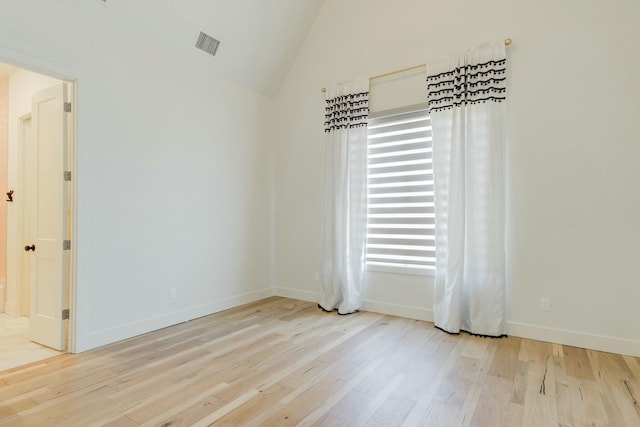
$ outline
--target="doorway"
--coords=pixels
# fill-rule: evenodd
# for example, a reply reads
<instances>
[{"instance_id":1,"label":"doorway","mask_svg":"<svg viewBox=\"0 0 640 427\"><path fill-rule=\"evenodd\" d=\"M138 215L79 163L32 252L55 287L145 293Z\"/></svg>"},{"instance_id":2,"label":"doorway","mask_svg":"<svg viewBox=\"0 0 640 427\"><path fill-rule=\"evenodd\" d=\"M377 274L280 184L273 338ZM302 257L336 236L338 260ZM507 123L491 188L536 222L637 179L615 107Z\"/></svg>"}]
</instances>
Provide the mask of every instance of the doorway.
<instances>
[{"instance_id":1,"label":"doorway","mask_svg":"<svg viewBox=\"0 0 640 427\"><path fill-rule=\"evenodd\" d=\"M5 189L7 201L3 210L6 215L6 234L0 244L5 250L1 257L7 262L5 271L0 267L0 276L6 277L5 287L0 289L0 337L12 330L22 332L4 341L5 345L14 345L13 352L21 345L37 350L30 353L48 357L57 353L52 350L73 351L69 334L68 310L72 311L70 294L72 258L70 249L73 231L73 185L70 180L74 159L75 112L71 102L75 94L75 84L23 69L0 64L0 87L4 79L9 89L6 99L0 101L9 104L9 113L3 130L0 122L0 135L7 134L6 154L0 163L0 174L6 176ZM15 366L35 361L28 357L15 361ZM3 360L13 349L3 349ZM58 286L51 286L52 277Z\"/></svg>"}]
</instances>

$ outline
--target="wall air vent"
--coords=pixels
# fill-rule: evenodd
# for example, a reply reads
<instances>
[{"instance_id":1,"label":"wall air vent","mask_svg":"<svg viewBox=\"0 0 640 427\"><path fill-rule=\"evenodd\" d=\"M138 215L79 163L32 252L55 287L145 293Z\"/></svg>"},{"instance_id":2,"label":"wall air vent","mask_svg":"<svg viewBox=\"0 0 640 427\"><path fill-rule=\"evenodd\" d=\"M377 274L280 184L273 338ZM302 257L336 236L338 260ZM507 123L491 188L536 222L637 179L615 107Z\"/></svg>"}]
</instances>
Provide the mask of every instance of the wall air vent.
<instances>
[{"instance_id":1,"label":"wall air vent","mask_svg":"<svg viewBox=\"0 0 640 427\"><path fill-rule=\"evenodd\" d=\"M200 31L195 44L195 47L200 50L213 56L216 54L220 41L216 39L201 31Z\"/></svg>"}]
</instances>

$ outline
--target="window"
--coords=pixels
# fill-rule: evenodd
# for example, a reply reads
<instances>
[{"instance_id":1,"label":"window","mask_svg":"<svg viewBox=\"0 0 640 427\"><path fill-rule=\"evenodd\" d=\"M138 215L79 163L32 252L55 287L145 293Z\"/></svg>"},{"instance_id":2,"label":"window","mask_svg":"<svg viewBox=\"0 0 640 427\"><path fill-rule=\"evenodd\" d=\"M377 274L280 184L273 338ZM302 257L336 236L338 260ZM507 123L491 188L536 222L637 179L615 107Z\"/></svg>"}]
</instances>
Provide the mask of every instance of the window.
<instances>
[{"instance_id":1,"label":"window","mask_svg":"<svg viewBox=\"0 0 640 427\"><path fill-rule=\"evenodd\" d=\"M367 243L367 269L374 270L423 273L435 272L435 226L433 180L431 125L426 106L370 114L368 126L368 220Z\"/></svg>"}]
</instances>

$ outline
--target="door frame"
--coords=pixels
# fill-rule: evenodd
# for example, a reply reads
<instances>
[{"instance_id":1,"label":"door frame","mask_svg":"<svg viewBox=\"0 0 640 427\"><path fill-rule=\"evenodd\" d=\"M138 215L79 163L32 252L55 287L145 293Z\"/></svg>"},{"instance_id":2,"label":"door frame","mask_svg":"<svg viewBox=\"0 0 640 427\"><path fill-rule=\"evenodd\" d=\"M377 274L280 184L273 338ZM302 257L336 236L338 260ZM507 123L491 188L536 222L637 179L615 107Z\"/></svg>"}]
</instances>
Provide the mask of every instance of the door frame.
<instances>
[{"instance_id":1,"label":"door frame","mask_svg":"<svg viewBox=\"0 0 640 427\"><path fill-rule=\"evenodd\" d=\"M67 326L67 352L76 353L78 337L78 312L80 308L78 302L77 269L77 217L78 195L78 155L77 151L78 141L78 87L81 73L76 70L40 57L32 56L5 46L0 45L0 62L6 63L22 69L54 78L67 83L69 90L68 100L72 103L72 108L68 118L68 148L67 169L71 171L72 178L67 200L62 200L65 205L70 204L69 209L70 217L68 231L68 238L71 242L71 248L68 260L67 275L67 297L70 314ZM18 247L15 245L11 248L7 247L7 250L14 250ZM7 280L7 291L9 284Z\"/></svg>"}]
</instances>

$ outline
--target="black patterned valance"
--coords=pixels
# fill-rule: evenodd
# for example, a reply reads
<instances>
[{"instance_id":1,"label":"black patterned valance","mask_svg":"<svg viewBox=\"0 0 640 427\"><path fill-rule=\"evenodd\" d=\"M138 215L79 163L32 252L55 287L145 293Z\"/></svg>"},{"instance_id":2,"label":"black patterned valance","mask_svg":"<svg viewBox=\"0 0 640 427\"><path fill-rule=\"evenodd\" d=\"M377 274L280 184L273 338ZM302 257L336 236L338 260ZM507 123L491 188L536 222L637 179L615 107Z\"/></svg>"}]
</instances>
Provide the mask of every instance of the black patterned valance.
<instances>
[{"instance_id":1,"label":"black patterned valance","mask_svg":"<svg viewBox=\"0 0 640 427\"><path fill-rule=\"evenodd\" d=\"M350 94L336 95L326 100L325 119L325 132L330 132L338 129L342 129L366 126L369 108L368 107L369 91Z\"/></svg>"},{"instance_id":2,"label":"black patterned valance","mask_svg":"<svg viewBox=\"0 0 640 427\"><path fill-rule=\"evenodd\" d=\"M466 105L490 102L503 102L506 98L506 57L489 60L474 64L466 64L462 61L463 65L449 67L448 71L436 72L430 75L428 69L427 85L429 108L429 113Z\"/></svg>"}]
</instances>

